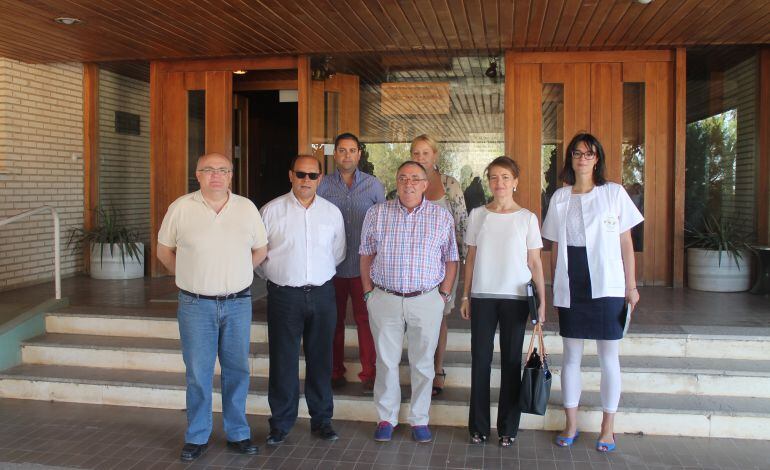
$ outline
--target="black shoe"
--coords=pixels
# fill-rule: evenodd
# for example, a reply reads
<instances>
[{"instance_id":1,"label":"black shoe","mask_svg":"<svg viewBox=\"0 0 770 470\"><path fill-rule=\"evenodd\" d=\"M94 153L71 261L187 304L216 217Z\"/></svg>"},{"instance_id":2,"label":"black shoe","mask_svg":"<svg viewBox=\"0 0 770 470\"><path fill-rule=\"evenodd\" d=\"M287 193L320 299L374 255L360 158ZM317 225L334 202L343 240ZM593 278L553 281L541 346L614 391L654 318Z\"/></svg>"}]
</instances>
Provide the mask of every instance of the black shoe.
<instances>
[{"instance_id":1,"label":"black shoe","mask_svg":"<svg viewBox=\"0 0 770 470\"><path fill-rule=\"evenodd\" d=\"M328 441L334 441L340 438L330 423L325 423L317 427L311 428L311 433L321 439Z\"/></svg>"},{"instance_id":2,"label":"black shoe","mask_svg":"<svg viewBox=\"0 0 770 470\"><path fill-rule=\"evenodd\" d=\"M193 461L202 455L205 451L207 447L207 444L201 444L185 443L182 450L180 456L180 460L188 462Z\"/></svg>"},{"instance_id":3,"label":"black shoe","mask_svg":"<svg viewBox=\"0 0 770 470\"><path fill-rule=\"evenodd\" d=\"M331 385L332 389L336 390L341 388L345 386L348 383L346 378L343 376L340 377L331 379Z\"/></svg>"},{"instance_id":4,"label":"black shoe","mask_svg":"<svg viewBox=\"0 0 770 470\"><path fill-rule=\"evenodd\" d=\"M227 441L227 445L230 449L234 450L239 453L249 455L255 455L259 454L259 447L252 443L251 439L246 439L239 441L235 442L231 441Z\"/></svg>"},{"instance_id":5,"label":"black shoe","mask_svg":"<svg viewBox=\"0 0 770 470\"><path fill-rule=\"evenodd\" d=\"M271 429L266 441L267 445L271 446L275 446L279 445L284 442L287 435L287 433L283 431L275 429Z\"/></svg>"}]
</instances>

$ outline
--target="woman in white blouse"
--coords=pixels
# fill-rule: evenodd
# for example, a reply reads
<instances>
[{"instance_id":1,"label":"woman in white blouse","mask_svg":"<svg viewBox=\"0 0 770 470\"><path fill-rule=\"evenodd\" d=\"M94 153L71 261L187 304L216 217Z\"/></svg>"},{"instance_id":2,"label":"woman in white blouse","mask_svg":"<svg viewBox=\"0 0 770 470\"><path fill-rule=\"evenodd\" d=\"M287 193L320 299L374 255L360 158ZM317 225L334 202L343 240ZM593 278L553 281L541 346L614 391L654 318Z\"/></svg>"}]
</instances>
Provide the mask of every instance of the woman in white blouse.
<instances>
[{"instance_id":1,"label":"woman in white blouse","mask_svg":"<svg viewBox=\"0 0 770 470\"><path fill-rule=\"evenodd\" d=\"M485 172L494 198L488 205L472 209L465 238L468 249L465 270L465 278L461 309L462 318L471 320L472 385L469 418L469 429L472 443L479 444L487 440L490 430L490 378L494 338L498 322L500 326L501 374L497 423L497 430L501 447L510 447L517 435L521 413L518 403L521 372L521 357L528 312L526 284L533 279L540 297L538 318L541 323L545 321L544 280L540 253L542 245L537 216L517 204L513 197L518 185L519 167L512 159L504 156L492 160Z\"/></svg>"},{"instance_id":2,"label":"woman in white blouse","mask_svg":"<svg viewBox=\"0 0 770 470\"><path fill-rule=\"evenodd\" d=\"M558 309L560 333L563 339L562 392L567 426L555 439L556 445L570 447L578 436L576 418L581 392L580 368L584 339L596 339L601 372L600 392L603 411L601 430L595 449L601 452L610 452L615 449L614 420L620 397L619 341L623 334L622 319L626 302L632 310L640 299L636 285L634 251L630 229L642 221L642 216L622 186L605 180L605 153L600 143L593 135L584 133L575 136L567 147L561 179L568 185L554 192L543 226L543 237L553 241L551 264L555 271L553 279L554 305Z\"/></svg>"}]
</instances>

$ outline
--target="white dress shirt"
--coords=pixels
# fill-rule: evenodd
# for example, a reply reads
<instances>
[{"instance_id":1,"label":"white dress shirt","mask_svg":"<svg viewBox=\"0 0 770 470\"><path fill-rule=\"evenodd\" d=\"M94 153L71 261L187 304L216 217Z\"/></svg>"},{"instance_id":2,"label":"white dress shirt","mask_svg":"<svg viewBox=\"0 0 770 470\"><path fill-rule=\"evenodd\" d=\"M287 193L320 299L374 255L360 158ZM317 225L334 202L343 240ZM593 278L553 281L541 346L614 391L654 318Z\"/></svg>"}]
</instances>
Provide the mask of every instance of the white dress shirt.
<instances>
[{"instance_id":1,"label":"white dress shirt","mask_svg":"<svg viewBox=\"0 0 770 470\"><path fill-rule=\"evenodd\" d=\"M336 266L344 260L346 253L346 237L343 217L338 208L332 203L317 195L309 208L304 208L291 191L271 201L260 210L266 228L268 241L268 254L261 266L261 275L276 285L298 287L308 285L319 286L330 280L336 274Z\"/></svg>"}]
</instances>

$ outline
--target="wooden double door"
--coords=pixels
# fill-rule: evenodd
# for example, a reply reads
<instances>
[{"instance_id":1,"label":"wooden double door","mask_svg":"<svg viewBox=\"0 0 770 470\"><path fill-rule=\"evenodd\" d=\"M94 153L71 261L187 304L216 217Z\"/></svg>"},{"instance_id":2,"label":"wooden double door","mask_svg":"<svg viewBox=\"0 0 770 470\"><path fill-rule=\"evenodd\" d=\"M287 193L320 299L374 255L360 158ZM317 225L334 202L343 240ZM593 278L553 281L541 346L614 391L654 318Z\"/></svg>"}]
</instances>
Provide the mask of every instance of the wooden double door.
<instances>
[{"instance_id":1,"label":"wooden double door","mask_svg":"<svg viewBox=\"0 0 770 470\"><path fill-rule=\"evenodd\" d=\"M606 175L609 180L622 184L645 217L644 223L632 232L636 254L638 281L646 285L671 285L673 272L674 146L674 54L670 51L634 51L630 52L516 53L506 54L506 152L522 165L519 201L544 220L550 197L561 185L559 174L565 162L565 148L574 135L580 132L589 132L598 138L606 152ZM547 249L544 253L544 262L549 263L550 253Z\"/></svg>"},{"instance_id":2,"label":"wooden double door","mask_svg":"<svg viewBox=\"0 0 770 470\"><path fill-rule=\"evenodd\" d=\"M316 155L325 165L324 144L330 143L338 132L359 132L359 77L339 73L325 80L312 80L310 57L281 56L252 59L221 59L186 61L153 61L150 68L151 108L151 250L156 247L158 230L169 205L177 198L197 188L194 167L197 156L214 152L233 158L235 152L233 190L245 196L252 196L261 189L248 183L244 131L248 126L247 102L239 91L297 90L297 153ZM166 272L152 253L150 257L152 275L161 275ZM254 80L240 80L234 85L233 73L237 70L247 71Z\"/></svg>"}]
</instances>

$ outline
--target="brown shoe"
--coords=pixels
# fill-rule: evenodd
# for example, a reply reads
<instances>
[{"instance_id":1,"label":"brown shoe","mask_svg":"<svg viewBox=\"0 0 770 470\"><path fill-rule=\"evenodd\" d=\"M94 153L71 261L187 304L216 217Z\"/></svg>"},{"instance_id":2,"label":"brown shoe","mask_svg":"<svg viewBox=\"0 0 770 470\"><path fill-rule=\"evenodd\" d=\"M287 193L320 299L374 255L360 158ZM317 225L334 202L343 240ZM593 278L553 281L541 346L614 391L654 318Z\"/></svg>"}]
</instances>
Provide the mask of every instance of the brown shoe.
<instances>
[{"instance_id":1,"label":"brown shoe","mask_svg":"<svg viewBox=\"0 0 770 470\"><path fill-rule=\"evenodd\" d=\"M332 389L338 389L344 387L347 383L347 379L343 376L340 377L331 379L331 383Z\"/></svg>"},{"instance_id":2,"label":"brown shoe","mask_svg":"<svg viewBox=\"0 0 770 470\"><path fill-rule=\"evenodd\" d=\"M373 394L374 384L374 379L366 379L362 381L363 394L369 395Z\"/></svg>"}]
</instances>

